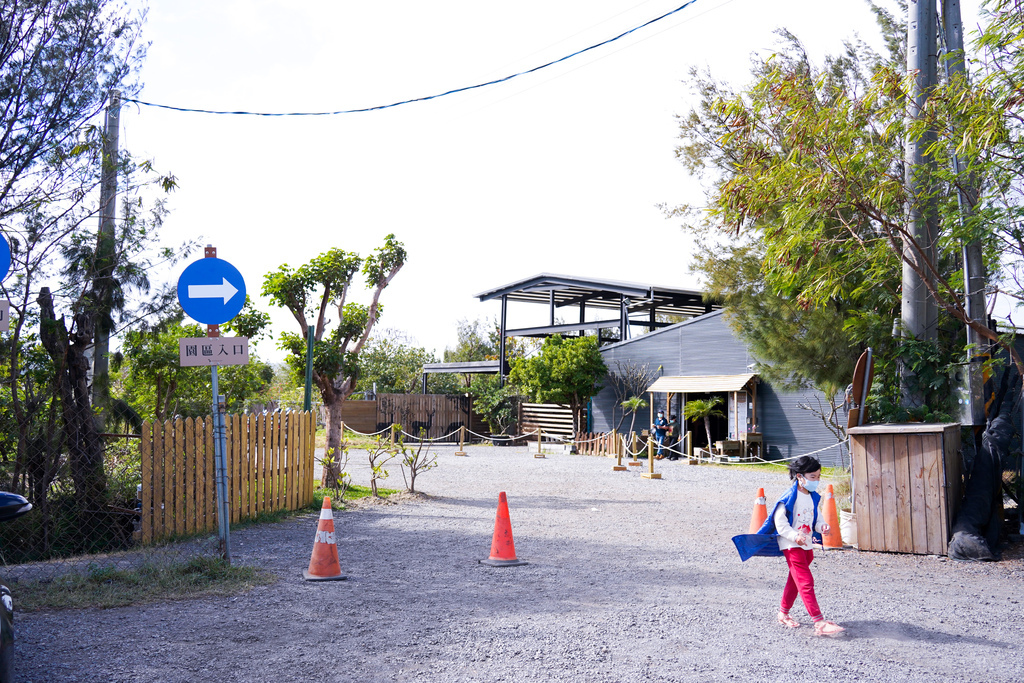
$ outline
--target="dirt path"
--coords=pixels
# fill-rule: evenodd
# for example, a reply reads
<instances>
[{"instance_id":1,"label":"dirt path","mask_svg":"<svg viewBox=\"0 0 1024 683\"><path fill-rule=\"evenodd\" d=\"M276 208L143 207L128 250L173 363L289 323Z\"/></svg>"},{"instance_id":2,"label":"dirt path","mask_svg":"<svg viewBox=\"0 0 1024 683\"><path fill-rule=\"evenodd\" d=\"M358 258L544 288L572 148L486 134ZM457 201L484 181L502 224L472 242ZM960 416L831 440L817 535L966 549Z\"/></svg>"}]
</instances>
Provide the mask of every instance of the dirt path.
<instances>
[{"instance_id":1,"label":"dirt path","mask_svg":"<svg viewBox=\"0 0 1024 683\"><path fill-rule=\"evenodd\" d=\"M819 599L827 616L848 626L848 636L834 640L814 639L808 627L787 631L773 621L786 570L783 561L761 557L740 564L729 538L746 530L756 487L765 486L770 501L787 487L784 475L664 462L662 481L641 480L638 472L613 473L608 459L569 454L534 460L526 448L475 447L462 459L443 448L440 466L417 482L428 497L334 514L345 582L306 583L299 576L308 563L316 522L314 515L233 534L235 557L279 573L279 583L243 595L121 609L19 614L18 681L190 682L277 681L1020 681L1024 663L1024 562L1020 558L993 564L959 564L939 558L836 551L818 555L814 563ZM508 493L517 554L530 565L496 570L476 563L488 553L500 490ZM367 484L365 467L352 466L356 483ZM793 616L807 622L799 603Z\"/></svg>"}]
</instances>

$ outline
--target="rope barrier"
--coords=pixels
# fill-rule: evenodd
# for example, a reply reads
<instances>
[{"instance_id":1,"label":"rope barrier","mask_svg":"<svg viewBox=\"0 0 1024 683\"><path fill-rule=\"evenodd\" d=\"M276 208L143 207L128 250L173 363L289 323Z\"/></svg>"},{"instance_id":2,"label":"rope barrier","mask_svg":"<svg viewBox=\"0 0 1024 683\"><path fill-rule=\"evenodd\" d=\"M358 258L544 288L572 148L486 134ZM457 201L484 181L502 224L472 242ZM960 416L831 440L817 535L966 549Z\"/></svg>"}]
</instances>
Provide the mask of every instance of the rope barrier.
<instances>
[{"instance_id":1,"label":"rope barrier","mask_svg":"<svg viewBox=\"0 0 1024 683\"><path fill-rule=\"evenodd\" d=\"M432 443L449 439L449 437L459 433L458 428L448 434L440 437L421 439L424 441ZM403 428L400 433L413 440L419 442L421 438L408 433Z\"/></svg>"},{"instance_id":2,"label":"rope barrier","mask_svg":"<svg viewBox=\"0 0 1024 683\"><path fill-rule=\"evenodd\" d=\"M391 427L390 426L376 432L366 433L360 432L346 425L345 430L361 436L376 436L384 433L390 431Z\"/></svg>"},{"instance_id":3,"label":"rope barrier","mask_svg":"<svg viewBox=\"0 0 1024 683\"><path fill-rule=\"evenodd\" d=\"M769 461L758 456L741 462L718 461L713 464L737 465L742 464L753 465L768 464L778 464L795 460L801 457L814 455L838 447L849 446L849 439L812 451L798 455ZM630 445L630 440L624 434L620 436L624 453L634 459L648 450L649 437L646 441L637 440L640 449L634 451ZM685 435L671 446L663 445L662 452L666 451L677 454L682 457L690 457L684 451L677 448L684 444L689 435ZM695 455L698 460L711 462L716 455L708 449L695 448ZM576 444L592 443L607 438L606 434L590 439L579 440L566 437L555 437L564 442L570 442Z\"/></svg>"},{"instance_id":4,"label":"rope barrier","mask_svg":"<svg viewBox=\"0 0 1024 683\"><path fill-rule=\"evenodd\" d=\"M745 462L735 462L721 461L712 464L735 465L750 465L773 464L779 464L795 460L801 457L813 455L834 448L843 446L849 444L848 438L847 440L813 451L794 456L769 461L759 457L754 458ZM700 451L709 453L709 460L713 454L703 449L697 449Z\"/></svg>"},{"instance_id":5,"label":"rope barrier","mask_svg":"<svg viewBox=\"0 0 1024 683\"><path fill-rule=\"evenodd\" d=\"M497 441L510 441L535 435L539 432L536 430L519 435L502 437L497 435L490 435L480 434L467 429L467 433L482 439L484 440Z\"/></svg>"}]
</instances>

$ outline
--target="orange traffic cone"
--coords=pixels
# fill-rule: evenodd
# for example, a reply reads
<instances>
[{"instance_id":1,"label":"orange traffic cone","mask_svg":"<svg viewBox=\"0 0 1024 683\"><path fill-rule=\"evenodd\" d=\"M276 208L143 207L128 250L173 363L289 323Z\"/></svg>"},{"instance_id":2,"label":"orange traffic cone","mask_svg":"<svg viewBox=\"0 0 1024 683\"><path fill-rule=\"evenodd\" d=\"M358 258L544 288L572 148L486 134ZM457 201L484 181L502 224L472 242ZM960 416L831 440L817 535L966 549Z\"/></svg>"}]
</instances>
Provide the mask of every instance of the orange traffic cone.
<instances>
[{"instance_id":1,"label":"orange traffic cone","mask_svg":"<svg viewBox=\"0 0 1024 683\"><path fill-rule=\"evenodd\" d=\"M515 551L506 494L505 492L500 492L491 549L489 558L485 560L480 560L480 563L495 567L504 567L529 564L525 561L517 559Z\"/></svg>"},{"instance_id":2,"label":"orange traffic cone","mask_svg":"<svg viewBox=\"0 0 1024 683\"><path fill-rule=\"evenodd\" d=\"M824 522L829 526L829 530L822 535L824 548L842 548L843 544L839 524L837 509L834 497L833 486L828 483L823 503L824 513Z\"/></svg>"},{"instance_id":3,"label":"orange traffic cone","mask_svg":"<svg viewBox=\"0 0 1024 683\"><path fill-rule=\"evenodd\" d=\"M308 570L303 572L303 577L309 581L330 581L347 579L341 573L336 542L332 511L329 497L325 497L323 503Z\"/></svg>"},{"instance_id":4,"label":"orange traffic cone","mask_svg":"<svg viewBox=\"0 0 1024 683\"><path fill-rule=\"evenodd\" d=\"M752 514L748 533L753 534L759 530L767 518L767 514L765 493L763 488L759 488Z\"/></svg>"}]
</instances>

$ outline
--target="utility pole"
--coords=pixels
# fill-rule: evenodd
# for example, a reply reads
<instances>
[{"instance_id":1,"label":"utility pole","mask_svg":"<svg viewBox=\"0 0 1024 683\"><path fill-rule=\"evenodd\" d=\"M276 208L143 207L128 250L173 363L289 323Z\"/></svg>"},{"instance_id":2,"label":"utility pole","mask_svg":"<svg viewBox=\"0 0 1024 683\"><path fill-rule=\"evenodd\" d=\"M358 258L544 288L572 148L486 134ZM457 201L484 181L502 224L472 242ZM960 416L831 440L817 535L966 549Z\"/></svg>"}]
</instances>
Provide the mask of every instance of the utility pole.
<instances>
[{"instance_id":1,"label":"utility pole","mask_svg":"<svg viewBox=\"0 0 1024 683\"><path fill-rule=\"evenodd\" d=\"M935 340L937 331L937 308L927 289L925 277L930 278L932 266L935 262L935 241L937 233L931 180L935 161L927 151L936 138L933 130L917 137L908 130L905 155L905 185L907 192L907 235L904 239L902 289L902 335L920 340ZM926 103L937 82L937 23L936 0L917 0L908 6L907 71L913 78L905 121L908 129L923 117ZM908 406L919 406L923 397L911 391L908 369L902 369L903 401Z\"/></svg>"},{"instance_id":2,"label":"utility pole","mask_svg":"<svg viewBox=\"0 0 1024 683\"><path fill-rule=\"evenodd\" d=\"M961 424L985 425L985 417L981 363L987 356L988 341L968 325L966 335L969 362L960 388ZM965 309L970 320L987 324L987 313L985 305L985 292L986 276L981 243L976 240L964 242L962 251ZM963 32L959 0L942 0L941 17L946 56L943 62L948 82L954 82L961 78L966 86L967 75L964 55ZM971 217L977 198L976 184L972 178L961 178L963 164L955 153L952 158L954 176L958 179L957 196L961 225Z\"/></svg>"},{"instance_id":3,"label":"utility pole","mask_svg":"<svg viewBox=\"0 0 1024 683\"><path fill-rule=\"evenodd\" d=\"M99 209L100 219L96 252L94 291L101 292L101 300L92 303L99 308L96 324L93 357L92 403L94 407L105 408L109 394L108 362L110 326L108 322L110 314L114 263L117 184L117 170L119 147L119 116L121 101L120 90L112 89L109 94L106 112L103 143ZM105 418L101 410L101 421Z\"/></svg>"}]
</instances>

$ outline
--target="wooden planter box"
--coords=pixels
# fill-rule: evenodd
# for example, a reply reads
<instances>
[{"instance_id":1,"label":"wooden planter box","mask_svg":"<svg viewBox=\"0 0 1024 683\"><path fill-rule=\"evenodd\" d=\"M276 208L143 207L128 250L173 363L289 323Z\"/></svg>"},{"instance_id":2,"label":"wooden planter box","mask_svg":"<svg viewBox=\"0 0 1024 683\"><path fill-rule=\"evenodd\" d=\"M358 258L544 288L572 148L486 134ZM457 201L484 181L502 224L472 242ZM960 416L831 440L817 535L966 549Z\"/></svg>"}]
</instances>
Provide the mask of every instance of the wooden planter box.
<instances>
[{"instance_id":1,"label":"wooden planter box","mask_svg":"<svg viewBox=\"0 0 1024 683\"><path fill-rule=\"evenodd\" d=\"M946 555L952 524L960 504L962 492L959 424L881 424L850 428L853 469L854 508L856 513L858 547L863 550Z\"/></svg>"}]
</instances>

